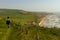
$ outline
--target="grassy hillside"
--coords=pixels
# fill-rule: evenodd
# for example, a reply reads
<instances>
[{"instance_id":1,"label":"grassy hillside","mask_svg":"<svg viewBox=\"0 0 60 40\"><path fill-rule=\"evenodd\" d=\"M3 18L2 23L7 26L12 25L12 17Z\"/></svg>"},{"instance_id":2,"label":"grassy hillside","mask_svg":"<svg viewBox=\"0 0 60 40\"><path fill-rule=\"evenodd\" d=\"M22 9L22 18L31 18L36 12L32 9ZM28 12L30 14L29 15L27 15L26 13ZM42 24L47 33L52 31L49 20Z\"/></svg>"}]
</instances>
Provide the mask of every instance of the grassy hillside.
<instances>
[{"instance_id":1,"label":"grassy hillside","mask_svg":"<svg viewBox=\"0 0 60 40\"><path fill-rule=\"evenodd\" d=\"M30 15L30 12L22 11L21 13L21 10L17 10L9 9L0 9L0 40L60 40L60 29L58 28L45 28L34 25L30 24L34 21L36 21L37 17L36 15L31 13ZM8 28L5 21L6 21L6 17L9 16L11 20L11 24L12 23L10 27L11 28Z\"/></svg>"},{"instance_id":2,"label":"grassy hillside","mask_svg":"<svg viewBox=\"0 0 60 40\"><path fill-rule=\"evenodd\" d=\"M59 32L60 29L55 28L57 29L53 28L43 28L35 26L30 25L30 26L25 25L24 27L19 26L22 28L18 29L13 28L12 30L13 30L10 35L9 40L60 40L60 30Z\"/></svg>"}]
</instances>

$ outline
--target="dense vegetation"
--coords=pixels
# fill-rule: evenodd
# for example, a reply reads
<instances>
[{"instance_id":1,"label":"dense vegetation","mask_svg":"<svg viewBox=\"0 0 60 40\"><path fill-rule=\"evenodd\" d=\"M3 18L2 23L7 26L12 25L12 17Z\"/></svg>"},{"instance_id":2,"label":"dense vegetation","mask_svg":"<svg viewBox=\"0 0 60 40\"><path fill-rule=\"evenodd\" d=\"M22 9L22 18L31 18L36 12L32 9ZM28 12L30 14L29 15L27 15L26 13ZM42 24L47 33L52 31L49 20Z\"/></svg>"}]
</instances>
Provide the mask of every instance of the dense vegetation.
<instances>
[{"instance_id":1,"label":"dense vegetation","mask_svg":"<svg viewBox=\"0 0 60 40\"><path fill-rule=\"evenodd\" d=\"M60 28L46 28L38 26L31 24L33 21L36 21L37 17L35 14L31 14L28 12L22 10L22 13L20 9L20 12L19 10L7 9L0 9L0 40L60 40ZM9 16L11 20L11 25L9 29L6 24L7 23L5 23L7 15L8 16Z\"/></svg>"}]
</instances>

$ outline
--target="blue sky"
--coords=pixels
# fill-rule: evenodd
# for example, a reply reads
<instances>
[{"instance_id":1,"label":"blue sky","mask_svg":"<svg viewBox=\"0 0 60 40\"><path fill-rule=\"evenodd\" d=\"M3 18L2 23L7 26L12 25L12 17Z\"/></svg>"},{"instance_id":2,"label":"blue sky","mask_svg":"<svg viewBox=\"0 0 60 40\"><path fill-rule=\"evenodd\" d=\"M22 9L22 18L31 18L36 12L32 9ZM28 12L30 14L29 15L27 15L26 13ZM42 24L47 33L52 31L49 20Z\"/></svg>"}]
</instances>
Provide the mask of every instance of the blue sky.
<instances>
[{"instance_id":1,"label":"blue sky","mask_svg":"<svg viewBox=\"0 0 60 40\"><path fill-rule=\"evenodd\" d=\"M38 11L51 12L60 12L60 0L0 0L0 8L4 8L13 9L21 9L29 11Z\"/></svg>"}]
</instances>

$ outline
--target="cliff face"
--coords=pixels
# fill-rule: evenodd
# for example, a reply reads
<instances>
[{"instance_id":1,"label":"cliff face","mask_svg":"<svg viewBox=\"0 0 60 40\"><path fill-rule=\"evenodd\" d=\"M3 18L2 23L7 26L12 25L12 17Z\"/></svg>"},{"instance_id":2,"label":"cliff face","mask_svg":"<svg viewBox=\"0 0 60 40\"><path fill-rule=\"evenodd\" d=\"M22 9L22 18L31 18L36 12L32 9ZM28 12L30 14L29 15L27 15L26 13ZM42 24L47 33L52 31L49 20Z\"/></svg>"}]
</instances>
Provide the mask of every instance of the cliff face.
<instances>
[{"instance_id":1,"label":"cliff face","mask_svg":"<svg viewBox=\"0 0 60 40\"><path fill-rule=\"evenodd\" d=\"M40 26L49 27L47 28L55 27L60 28L60 20L59 16L54 14L55 15L47 15L43 18L42 19L39 23L39 27Z\"/></svg>"},{"instance_id":2,"label":"cliff face","mask_svg":"<svg viewBox=\"0 0 60 40\"><path fill-rule=\"evenodd\" d=\"M37 15L37 23L40 23L44 18L45 17L48 15L53 15L50 13L51 14L47 13L40 13L38 14Z\"/></svg>"}]
</instances>

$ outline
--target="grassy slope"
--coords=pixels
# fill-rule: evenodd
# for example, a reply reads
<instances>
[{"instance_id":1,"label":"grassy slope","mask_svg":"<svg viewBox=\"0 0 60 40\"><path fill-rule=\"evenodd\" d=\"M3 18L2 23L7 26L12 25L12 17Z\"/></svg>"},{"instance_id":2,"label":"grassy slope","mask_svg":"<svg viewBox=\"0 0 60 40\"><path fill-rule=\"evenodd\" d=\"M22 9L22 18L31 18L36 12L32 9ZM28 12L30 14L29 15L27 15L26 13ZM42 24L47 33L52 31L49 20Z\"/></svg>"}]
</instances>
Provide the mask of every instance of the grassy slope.
<instances>
[{"instance_id":1,"label":"grassy slope","mask_svg":"<svg viewBox=\"0 0 60 40\"><path fill-rule=\"evenodd\" d=\"M35 15L31 14L26 14L28 15L22 14L18 14L20 13L16 10L7 10L5 9L3 10L7 12L1 13L0 12L0 17L2 17L3 19L1 19L0 20L0 40L39 40L37 39L42 40L60 40L60 29L54 28L42 28L37 26L31 25L27 24L29 25L23 25L25 22L30 21L35 21L36 18ZM5 23L5 20L2 20L4 19L7 17L8 16L10 16L11 20L13 20L14 24L8 29ZM15 25L15 26L14 27L14 25Z\"/></svg>"}]
</instances>

